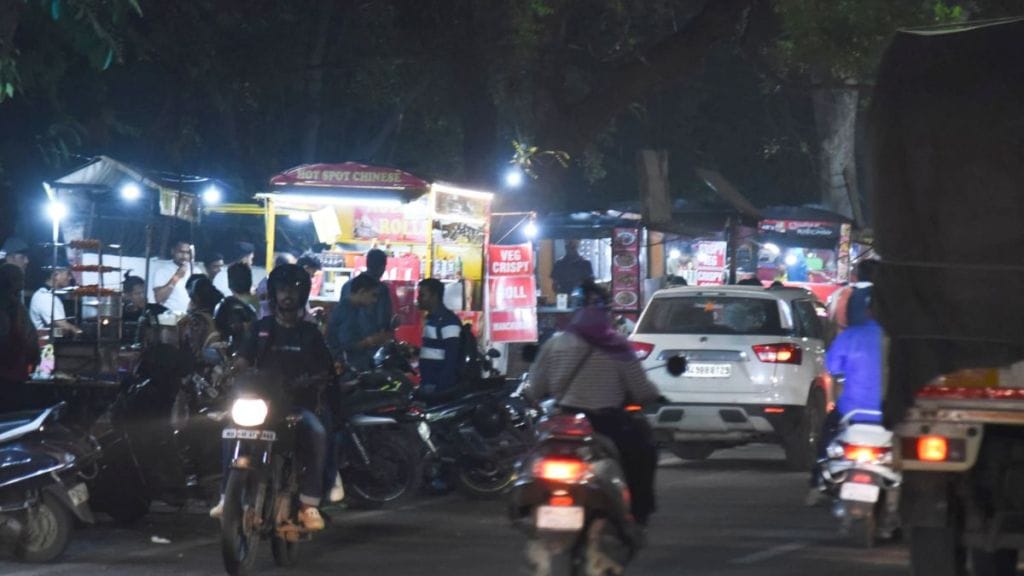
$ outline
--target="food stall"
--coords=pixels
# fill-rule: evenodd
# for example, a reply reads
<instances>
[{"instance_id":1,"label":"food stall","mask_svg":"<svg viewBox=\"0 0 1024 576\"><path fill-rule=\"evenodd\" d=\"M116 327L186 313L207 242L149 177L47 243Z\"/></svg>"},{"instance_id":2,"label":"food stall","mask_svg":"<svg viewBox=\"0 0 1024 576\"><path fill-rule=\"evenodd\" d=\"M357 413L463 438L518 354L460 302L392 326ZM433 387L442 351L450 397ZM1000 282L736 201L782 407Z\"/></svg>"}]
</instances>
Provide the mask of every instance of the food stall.
<instances>
[{"instance_id":1,"label":"food stall","mask_svg":"<svg viewBox=\"0 0 1024 576\"><path fill-rule=\"evenodd\" d=\"M415 289L420 278L433 277L445 282L445 304L477 327L483 305L484 257L487 242L489 217L493 194L438 182L429 183L401 170L354 163L301 165L270 178L271 191L256 195L266 222L267 260L271 268L276 245L278 217L287 217L291 224L304 223L315 228L316 239L327 248L316 253L323 267L315 284L317 291L310 296L312 304L329 309L338 301L344 283L364 269L366 252L373 248L384 250L389 256L385 279L391 287L395 313L400 316L399 338L416 343L420 342L420 316L415 305Z\"/></svg>"}]
</instances>

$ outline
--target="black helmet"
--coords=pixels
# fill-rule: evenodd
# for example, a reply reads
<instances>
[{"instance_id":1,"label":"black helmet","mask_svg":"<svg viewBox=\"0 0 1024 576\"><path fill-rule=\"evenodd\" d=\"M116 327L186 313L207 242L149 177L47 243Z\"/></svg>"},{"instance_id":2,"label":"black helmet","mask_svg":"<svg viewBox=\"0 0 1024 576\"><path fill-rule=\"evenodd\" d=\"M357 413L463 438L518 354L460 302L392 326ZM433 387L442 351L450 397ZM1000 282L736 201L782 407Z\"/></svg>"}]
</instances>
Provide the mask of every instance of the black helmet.
<instances>
[{"instance_id":1,"label":"black helmet","mask_svg":"<svg viewBox=\"0 0 1024 576\"><path fill-rule=\"evenodd\" d=\"M277 290L285 286L296 286L299 290L299 300L298 304L299 308L304 308L307 304L311 288L311 279L307 272L297 265L293 264L285 264L280 266L275 267L269 276L267 284L268 298L271 307L276 307Z\"/></svg>"},{"instance_id":2,"label":"black helmet","mask_svg":"<svg viewBox=\"0 0 1024 576\"><path fill-rule=\"evenodd\" d=\"M239 332L247 327L257 319L255 310L248 304L235 297L231 296L221 301L217 306L214 315L214 321L217 329L224 338L231 337L237 342L245 335Z\"/></svg>"}]
</instances>

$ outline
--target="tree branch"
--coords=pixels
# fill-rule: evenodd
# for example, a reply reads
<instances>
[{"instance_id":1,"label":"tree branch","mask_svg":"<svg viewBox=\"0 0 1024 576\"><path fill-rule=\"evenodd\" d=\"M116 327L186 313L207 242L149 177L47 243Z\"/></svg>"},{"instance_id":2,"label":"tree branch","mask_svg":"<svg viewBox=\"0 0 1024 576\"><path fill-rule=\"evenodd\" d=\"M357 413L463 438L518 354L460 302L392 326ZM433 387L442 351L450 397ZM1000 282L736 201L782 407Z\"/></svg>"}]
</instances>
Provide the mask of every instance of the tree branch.
<instances>
[{"instance_id":1,"label":"tree branch","mask_svg":"<svg viewBox=\"0 0 1024 576\"><path fill-rule=\"evenodd\" d=\"M572 139L563 147L577 154L623 110L631 103L639 99L663 82L688 76L699 68L712 47L721 40L738 32L743 15L759 0L709 0L703 9L676 33L651 48L643 58L625 63L610 71L590 94L570 108L568 121L573 131L562 136Z\"/></svg>"}]
</instances>

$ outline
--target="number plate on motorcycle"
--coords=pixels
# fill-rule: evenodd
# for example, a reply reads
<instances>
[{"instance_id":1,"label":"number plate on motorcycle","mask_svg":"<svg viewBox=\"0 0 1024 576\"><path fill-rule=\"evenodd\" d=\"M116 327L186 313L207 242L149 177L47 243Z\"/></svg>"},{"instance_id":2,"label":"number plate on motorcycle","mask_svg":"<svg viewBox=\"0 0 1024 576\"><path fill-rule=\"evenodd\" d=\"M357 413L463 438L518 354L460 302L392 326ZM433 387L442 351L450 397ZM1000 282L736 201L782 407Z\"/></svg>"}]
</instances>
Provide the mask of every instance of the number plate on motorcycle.
<instances>
[{"instance_id":1,"label":"number plate on motorcycle","mask_svg":"<svg viewBox=\"0 0 1024 576\"><path fill-rule=\"evenodd\" d=\"M222 439L232 439L255 440L272 441L276 440L276 431L236 429L228 428L223 430L222 435Z\"/></svg>"},{"instance_id":2,"label":"number plate on motorcycle","mask_svg":"<svg viewBox=\"0 0 1024 576\"><path fill-rule=\"evenodd\" d=\"M559 531L573 531L582 529L584 525L585 514L583 507L575 506L550 506L542 505L537 508L536 519L536 529Z\"/></svg>"},{"instance_id":3,"label":"number plate on motorcycle","mask_svg":"<svg viewBox=\"0 0 1024 576\"><path fill-rule=\"evenodd\" d=\"M879 486L872 484L853 483L849 482L843 484L840 490L840 499L859 502L873 503L878 501L880 492Z\"/></svg>"},{"instance_id":4,"label":"number plate on motorcycle","mask_svg":"<svg viewBox=\"0 0 1024 576\"><path fill-rule=\"evenodd\" d=\"M80 483L68 490L68 496L74 506L77 507L88 501L89 497L88 489L86 483Z\"/></svg>"}]
</instances>

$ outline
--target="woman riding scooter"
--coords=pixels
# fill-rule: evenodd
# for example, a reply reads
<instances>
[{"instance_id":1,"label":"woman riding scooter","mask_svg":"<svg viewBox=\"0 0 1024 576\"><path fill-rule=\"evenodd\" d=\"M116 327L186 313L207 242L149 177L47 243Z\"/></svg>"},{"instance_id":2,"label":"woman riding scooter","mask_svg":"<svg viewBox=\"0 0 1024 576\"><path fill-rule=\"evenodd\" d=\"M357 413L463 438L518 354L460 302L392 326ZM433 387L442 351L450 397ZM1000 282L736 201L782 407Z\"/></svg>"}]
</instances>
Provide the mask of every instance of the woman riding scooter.
<instances>
[{"instance_id":1,"label":"woman riding scooter","mask_svg":"<svg viewBox=\"0 0 1024 576\"><path fill-rule=\"evenodd\" d=\"M649 516L655 509L654 484L657 461L657 451L649 427L629 416L625 409L626 404L644 404L656 401L661 393L648 379L630 344L612 325L607 294L592 282L586 282L577 290L581 307L574 315L566 331L555 335L542 346L531 371L529 387L524 392L535 401L548 396L554 398L563 412L586 414L595 431L611 439L617 447L632 496L632 513L639 524L646 525Z\"/></svg>"}]
</instances>

